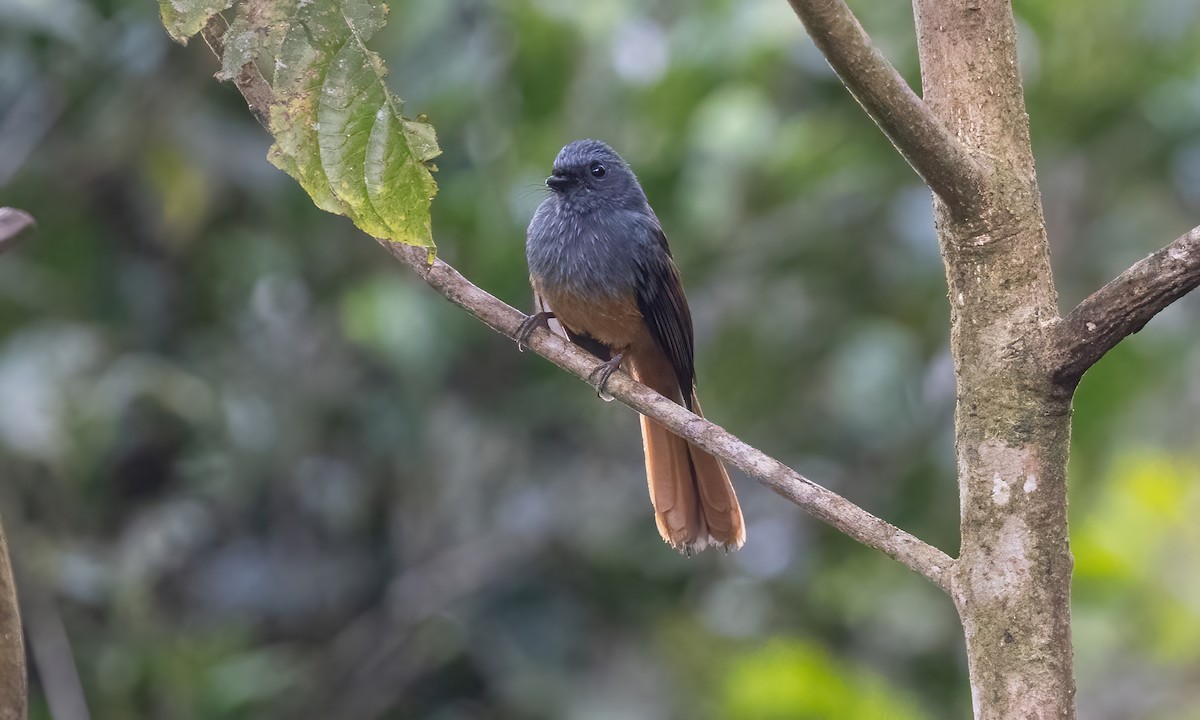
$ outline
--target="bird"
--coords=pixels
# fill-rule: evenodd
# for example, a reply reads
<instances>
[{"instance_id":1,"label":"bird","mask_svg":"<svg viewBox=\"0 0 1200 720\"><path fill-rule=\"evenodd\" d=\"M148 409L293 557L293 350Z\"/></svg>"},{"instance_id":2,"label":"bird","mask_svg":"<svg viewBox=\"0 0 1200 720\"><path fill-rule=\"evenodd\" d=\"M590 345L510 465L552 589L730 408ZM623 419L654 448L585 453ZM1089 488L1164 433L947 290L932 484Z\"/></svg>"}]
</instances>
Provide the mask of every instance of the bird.
<instances>
[{"instance_id":1,"label":"bird","mask_svg":"<svg viewBox=\"0 0 1200 720\"><path fill-rule=\"evenodd\" d=\"M520 346L538 327L564 330L566 337L604 361L592 375L601 394L610 375L625 365L634 379L703 417L695 386L693 323L679 274L661 224L630 165L611 147L602 141L587 139L567 143L554 160L552 173L545 181L550 191L535 212L527 230L526 252L535 309L515 333ZM745 525L738 499L726 468L717 457L679 437L650 417L640 416L648 489L659 534L670 547L689 556L711 546L735 551L745 543Z\"/></svg>"}]
</instances>

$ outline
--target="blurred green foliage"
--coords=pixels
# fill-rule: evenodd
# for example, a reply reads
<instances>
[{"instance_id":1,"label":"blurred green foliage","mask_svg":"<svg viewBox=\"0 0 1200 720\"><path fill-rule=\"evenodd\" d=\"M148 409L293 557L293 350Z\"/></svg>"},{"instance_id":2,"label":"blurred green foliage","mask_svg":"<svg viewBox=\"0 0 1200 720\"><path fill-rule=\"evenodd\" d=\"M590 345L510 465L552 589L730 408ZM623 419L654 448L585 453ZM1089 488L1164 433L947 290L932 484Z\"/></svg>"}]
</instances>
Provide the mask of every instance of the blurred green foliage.
<instances>
[{"instance_id":1,"label":"blurred green foliage","mask_svg":"<svg viewBox=\"0 0 1200 720\"><path fill-rule=\"evenodd\" d=\"M735 661L727 674L721 717L765 720L774 719L782 720L848 718L888 718L892 720L911 720L923 717L911 700L891 689L877 679L852 667L845 667L820 648L807 643L772 641L763 647Z\"/></svg>"},{"instance_id":2,"label":"blurred green foliage","mask_svg":"<svg viewBox=\"0 0 1200 720\"><path fill-rule=\"evenodd\" d=\"M377 718L968 717L971 702L953 605L924 580L822 526L744 478L737 478L750 536L741 553L682 559L659 542L648 508L635 419L446 304L342 219L321 212L265 158L270 142L233 89L210 80L220 65L203 44L172 45L151 2L0 0L0 203L32 211L40 231L0 261L0 505L21 576L30 628L62 623L94 718ZM566 3L555 0L397 1L374 43L410 113L428 113L443 146L432 228L441 254L474 281L517 306L529 305L522 236L557 148L578 136L605 138L633 163L672 240L695 316L700 390L711 418L865 507L954 554L957 535L945 290L926 191L836 81L782 0ZM1200 306L1188 297L1123 344L1085 377L1076 403L1071 496L1078 578L1074 608L1081 716L1179 718L1198 705L1200 543L1195 539L1200 413ZM1188 0L1017 2L1032 130L1064 310L1200 218L1200 8ZM853 3L883 48L914 86L919 80L908 5ZM38 719L64 686L61 646L38 629L32 682Z\"/></svg>"}]
</instances>

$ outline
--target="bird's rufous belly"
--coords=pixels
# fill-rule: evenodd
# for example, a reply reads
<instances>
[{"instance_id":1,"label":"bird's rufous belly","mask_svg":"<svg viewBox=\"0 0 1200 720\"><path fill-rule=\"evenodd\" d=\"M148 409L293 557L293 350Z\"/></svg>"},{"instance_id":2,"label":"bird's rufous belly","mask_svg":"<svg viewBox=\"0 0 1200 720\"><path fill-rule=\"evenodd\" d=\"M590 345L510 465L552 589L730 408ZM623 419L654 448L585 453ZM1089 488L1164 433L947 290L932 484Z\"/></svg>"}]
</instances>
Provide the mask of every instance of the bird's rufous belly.
<instances>
[{"instance_id":1,"label":"bird's rufous belly","mask_svg":"<svg viewBox=\"0 0 1200 720\"><path fill-rule=\"evenodd\" d=\"M585 298L573 293L556 291L541 286L534 280L534 288L542 297L559 322L576 334L586 334L608 346L616 352L623 352L641 338L645 330L644 321L633 296L615 297Z\"/></svg>"}]
</instances>

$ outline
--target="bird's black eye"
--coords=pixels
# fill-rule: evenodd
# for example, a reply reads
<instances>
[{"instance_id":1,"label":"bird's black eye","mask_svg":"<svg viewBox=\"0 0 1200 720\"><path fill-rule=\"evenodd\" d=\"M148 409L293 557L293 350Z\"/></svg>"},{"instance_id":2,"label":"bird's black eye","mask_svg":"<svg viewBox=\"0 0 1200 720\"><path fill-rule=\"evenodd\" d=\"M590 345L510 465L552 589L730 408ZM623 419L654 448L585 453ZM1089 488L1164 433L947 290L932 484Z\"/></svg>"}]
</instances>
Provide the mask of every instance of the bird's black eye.
<instances>
[{"instance_id":1,"label":"bird's black eye","mask_svg":"<svg viewBox=\"0 0 1200 720\"><path fill-rule=\"evenodd\" d=\"M593 163L590 167L590 172L592 176L597 178L601 178L605 176L607 171L603 164L596 162L598 163Z\"/></svg>"}]
</instances>

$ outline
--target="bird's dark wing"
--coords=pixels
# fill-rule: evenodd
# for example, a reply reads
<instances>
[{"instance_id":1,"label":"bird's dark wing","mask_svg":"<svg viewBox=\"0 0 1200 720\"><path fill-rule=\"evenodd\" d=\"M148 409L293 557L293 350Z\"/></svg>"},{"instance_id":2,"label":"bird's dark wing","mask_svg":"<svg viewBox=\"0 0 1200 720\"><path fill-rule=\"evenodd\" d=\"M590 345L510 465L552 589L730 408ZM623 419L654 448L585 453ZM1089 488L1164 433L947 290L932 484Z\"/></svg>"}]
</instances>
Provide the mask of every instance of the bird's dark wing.
<instances>
[{"instance_id":1,"label":"bird's dark wing","mask_svg":"<svg viewBox=\"0 0 1200 720\"><path fill-rule=\"evenodd\" d=\"M567 329L566 331L572 343L581 347L597 357L599 360L608 361L612 359L613 355L611 348L588 334L577 334Z\"/></svg>"},{"instance_id":2,"label":"bird's dark wing","mask_svg":"<svg viewBox=\"0 0 1200 720\"><path fill-rule=\"evenodd\" d=\"M642 263L639 269L642 275L637 284L637 304L649 329L668 359L675 371L685 405L690 409L695 376L694 363L694 344L692 320L678 271L670 255L665 235L660 228L655 227L656 240L663 250Z\"/></svg>"}]
</instances>

